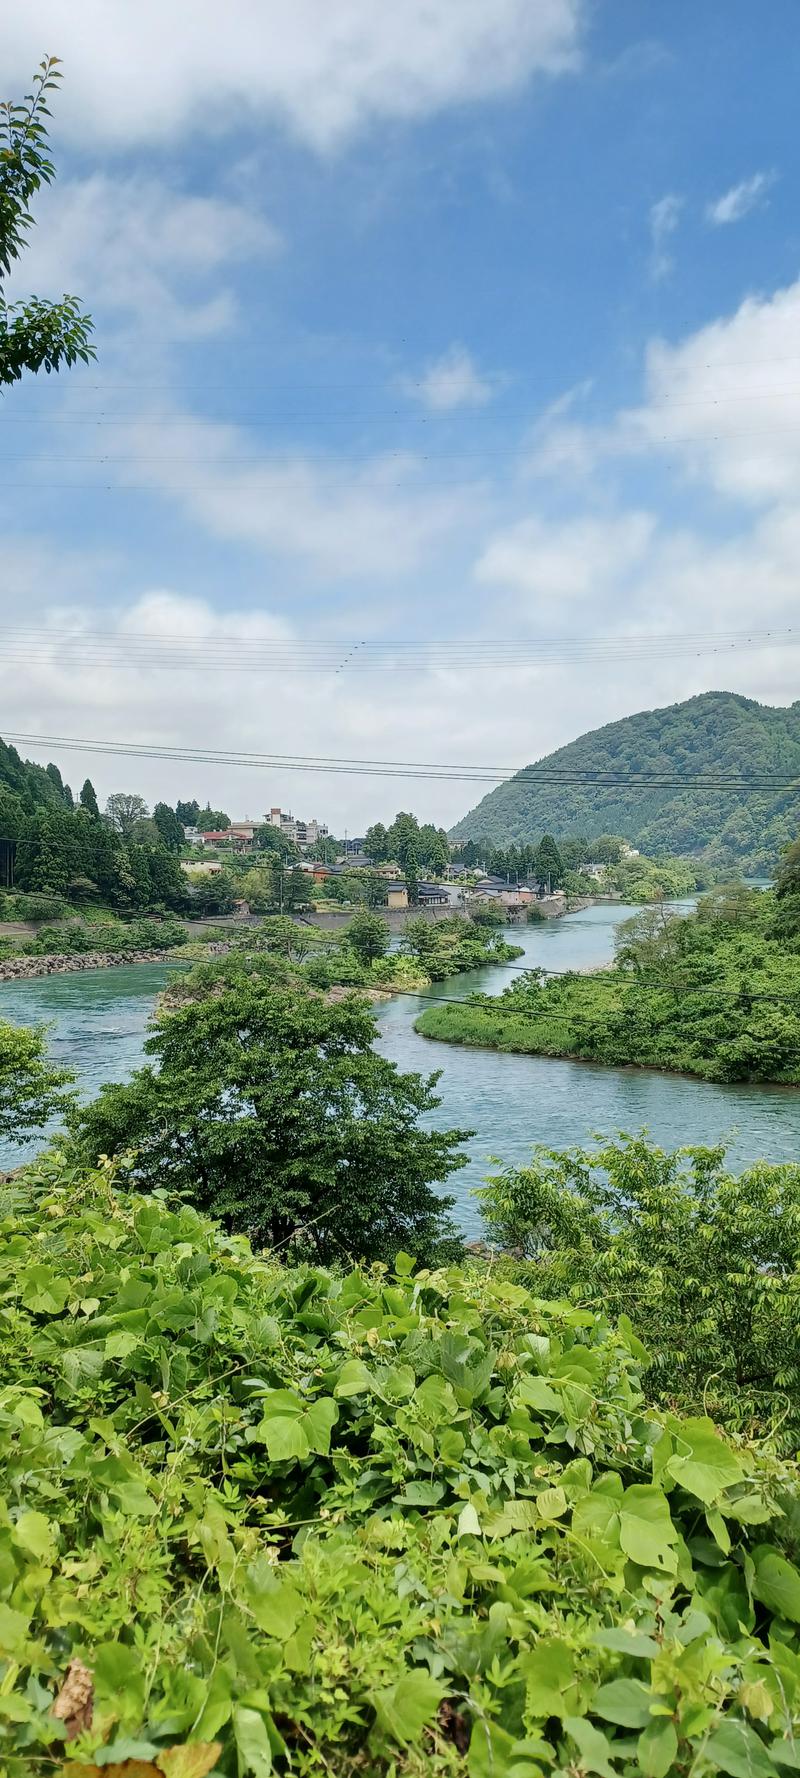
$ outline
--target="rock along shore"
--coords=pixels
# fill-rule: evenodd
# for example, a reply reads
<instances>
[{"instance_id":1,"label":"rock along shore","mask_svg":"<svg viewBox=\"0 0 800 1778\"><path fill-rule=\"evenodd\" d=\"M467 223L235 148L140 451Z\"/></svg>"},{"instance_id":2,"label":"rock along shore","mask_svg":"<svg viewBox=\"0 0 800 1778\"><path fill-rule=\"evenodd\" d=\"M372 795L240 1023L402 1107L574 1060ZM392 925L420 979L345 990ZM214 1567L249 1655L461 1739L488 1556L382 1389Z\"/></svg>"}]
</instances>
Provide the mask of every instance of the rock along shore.
<instances>
[{"instance_id":1,"label":"rock along shore","mask_svg":"<svg viewBox=\"0 0 800 1778\"><path fill-rule=\"evenodd\" d=\"M171 953L163 950L137 950L121 953L93 952L80 953L16 956L0 961L0 983L35 977L97 969L104 969L136 963L165 962Z\"/></svg>"}]
</instances>

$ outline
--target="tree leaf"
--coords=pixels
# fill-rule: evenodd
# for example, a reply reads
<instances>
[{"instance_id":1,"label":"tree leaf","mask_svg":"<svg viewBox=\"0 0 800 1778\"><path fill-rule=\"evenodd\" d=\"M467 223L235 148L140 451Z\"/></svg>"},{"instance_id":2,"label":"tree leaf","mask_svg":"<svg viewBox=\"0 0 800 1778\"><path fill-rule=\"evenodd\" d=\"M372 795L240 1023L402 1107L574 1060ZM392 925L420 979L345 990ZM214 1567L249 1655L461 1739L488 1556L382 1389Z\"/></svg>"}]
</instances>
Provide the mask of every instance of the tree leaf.
<instances>
[{"instance_id":1,"label":"tree leaf","mask_svg":"<svg viewBox=\"0 0 800 1778\"><path fill-rule=\"evenodd\" d=\"M749 1724L737 1718L728 1717L706 1742L704 1752L706 1759L731 1778L774 1778L775 1767L766 1747L756 1732Z\"/></svg>"},{"instance_id":2,"label":"tree leaf","mask_svg":"<svg viewBox=\"0 0 800 1778\"><path fill-rule=\"evenodd\" d=\"M237 1754L237 1765L239 1778L245 1778L249 1773L254 1778L270 1778L272 1770L272 1750L267 1728L259 1711L240 1705L233 1708L232 1718Z\"/></svg>"},{"instance_id":3,"label":"tree leaf","mask_svg":"<svg viewBox=\"0 0 800 1778\"><path fill-rule=\"evenodd\" d=\"M676 1730L672 1721L667 1716L652 1721L639 1737L637 1749L639 1766L647 1778L665 1778L677 1755L678 1741Z\"/></svg>"},{"instance_id":4,"label":"tree leaf","mask_svg":"<svg viewBox=\"0 0 800 1778\"><path fill-rule=\"evenodd\" d=\"M707 1417L683 1420L673 1431L676 1450L666 1467L668 1474L685 1489L708 1505L715 1501L726 1488L740 1481L744 1473L741 1461L715 1430L712 1422Z\"/></svg>"},{"instance_id":5,"label":"tree leaf","mask_svg":"<svg viewBox=\"0 0 800 1778\"><path fill-rule=\"evenodd\" d=\"M589 1773L599 1774L601 1778L618 1778L609 1760L614 1750L607 1736L584 1718L570 1716L565 1719L564 1728L579 1748L582 1764Z\"/></svg>"},{"instance_id":6,"label":"tree leaf","mask_svg":"<svg viewBox=\"0 0 800 1778\"><path fill-rule=\"evenodd\" d=\"M374 1694L372 1700L380 1726L395 1740L404 1745L418 1742L425 1725L434 1715L446 1690L439 1682L433 1679L427 1669L416 1668L406 1674L392 1686Z\"/></svg>"},{"instance_id":7,"label":"tree leaf","mask_svg":"<svg viewBox=\"0 0 800 1778\"><path fill-rule=\"evenodd\" d=\"M661 1489L649 1484L635 1484L625 1490L620 1507L620 1542L624 1553L641 1566L656 1568L668 1573L676 1573L677 1561L674 1546L677 1541L677 1534L672 1521L668 1502Z\"/></svg>"},{"instance_id":8,"label":"tree leaf","mask_svg":"<svg viewBox=\"0 0 800 1778\"><path fill-rule=\"evenodd\" d=\"M780 1616L800 1624L800 1572L787 1560L768 1545L760 1545L753 1552L752 1556L755 1572L753 1591L758 1600Z\"/></svg>"},{"instance_id":9,"label":"tree leaf","mask_svg":"<svg viewBox=\"0 0 800 1778\"><path fill-rule=\"evenodd\" d=\"M649 1688L640 1681L632 1678L620 1678L601 1685L594 1697L591 1706L592 1712L613 1723L633 1729L642 1728L648 1724L652 1694Z\"/></svg>"}]
</instances>

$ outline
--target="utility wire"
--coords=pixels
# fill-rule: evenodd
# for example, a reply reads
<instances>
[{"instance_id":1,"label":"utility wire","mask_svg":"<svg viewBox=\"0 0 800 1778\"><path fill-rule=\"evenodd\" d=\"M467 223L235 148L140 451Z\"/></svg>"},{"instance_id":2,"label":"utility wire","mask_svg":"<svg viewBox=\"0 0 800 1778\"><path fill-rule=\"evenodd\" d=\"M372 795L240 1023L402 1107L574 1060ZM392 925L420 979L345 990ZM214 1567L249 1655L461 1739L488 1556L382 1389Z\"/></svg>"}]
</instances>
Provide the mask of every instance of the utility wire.
<instances>
[{"instance_id":1,"label":"utility wire","mask_svg":"<svg viewBox=\"0 0 800 1778\"><path fill-rule=\"evenodd\" d=\"M789 792L800 790L800 776L751 778L696 773L676 774L675 770L616 772L612 770L582 771L547 766L522 768L454 767L429 762L382 761L319 756L284 755L196 748L180 745L99 741L93 739L6 731L6 739L24 745L90 751L117 757L170 759L179 762L249 766L258 769L302 771L362 776L421 778L443 781L469 781L492 784L510 780L517 784L572 786L588 790L608 788L637 788L647 791L662 789L702 789L734 794Z\"/></svg>"}]
</instances>

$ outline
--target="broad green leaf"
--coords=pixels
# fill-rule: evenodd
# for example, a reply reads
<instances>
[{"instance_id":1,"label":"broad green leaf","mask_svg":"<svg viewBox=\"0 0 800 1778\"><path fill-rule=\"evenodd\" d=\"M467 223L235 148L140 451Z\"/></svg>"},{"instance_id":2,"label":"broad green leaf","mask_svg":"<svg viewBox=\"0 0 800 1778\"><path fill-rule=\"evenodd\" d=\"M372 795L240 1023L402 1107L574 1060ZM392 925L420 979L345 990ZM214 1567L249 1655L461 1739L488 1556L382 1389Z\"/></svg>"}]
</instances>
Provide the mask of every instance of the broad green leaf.
<instances>
[{"instance_id":1,"label":"broad green leaf","mask_svg":"<svg viewBox=\"0 0 800 1778\"><path fill-rule=\"evenodd\" d=\"M457 1530L457 1536L462 1537L468 1535L481 1536L480 1520L474 1506L468 1502L463 1508L459 1516Z\"/></svg>"},{"instance_id":2,"label":"broad green leaf","mask_svg":"<svg viewBox=\"0 0 800 1778\"><path fill-rule=\"evenodd\" d=\"M30 1619L29 1615L0 1602L0 1654L12 1657L19 1657L24 1649L26 1641Z\"/></svg>"},{"instance_id":3,"label":"broad green leaf","mask_svg":"<svg viewBox=\"0 0 800 1778\"><path fill-rule=\"evenodd\" d=\"M678 1746L678 1738L673 1722L667 1717L660 1717L653 1720L639 1737L637 1750L639 1767L646 1778L665 1778L676 1757Z\"/></svg>"},{"instance_id":4,"label":"broad green leaf","mask_svg":"<svg viewBox=\"0 0 800 1778\"><path fill-rule=\"evenodd\" d=\"M774 1778L775 1768L765 1745L752 1727L741 1719L728 1717L709 1738L705 1745L704 1752L706 1759L719 1770L733 1778Z\"/></svg>"},{"instance_id":5,"label":"broad green leaf","mask_svg":"<svg viewBox=\"0 0 800 1778\"><path fill-rule=\"evenodd\" d=\"M673 1427L674 1453L667 1466L668 1474L685 1489L708 1505L715 1501L726 1488L740 1482L744 1472L740 1459L720 1437L709 1418L697 1418L684 1420Z\"/></svg>"},{"instance_id":6,"label":"broad green leaf","mask_svg":"<svg viewBox=\"0 0 800 1778\"><path fill-rule=\"evenodd\" d=\"M392 1686L376 1692L372 1699L378 1721L383 1729L396 1741L402 1744L410 1744L419 1741L424 1726L434 1717L446 1689L440 1683L434 1680L426 1669L418 1668L407 1673Z\"/></svg>"},{"instance_id":7,"label":"broad green leaf","mask_svg":"<svg viewBox=\"0 0 800 1778\"><path fill-rule=\"evenodd\" d=\"M333 1394L338 1398L345 1398L351 1396L370 1392L372 1384L371 1373L361 1359L350 1359L345 1362L339 1373Z\"/></svg>"},{"instance_id":8,"label":"broad green leaf","mask_svg":"<svg viewBox=\"0 0 800 1778\"><path fill-rule=\"evenodd\" d=\"M237 1757L237 1767L239 1778L270 1778L272 1771L272 1749L265 1722L258 1711L237 1704L233 1709L232 1718Z\"/></svg>"},{"instance_id":9,"label":"broad green leaf","mask_svg":"<svg viewBox=\"0 0 800 1778\"><path fill-rule=\"evenodd\" d=\"M53 1561L55 1556L55 1543L53 1529L46 1515L38 1511L31 1510L21 1513L14 1526L13 1533L14 1542L41 1561L47 1563Z\"/></svg>"},{"instance_id":10,"label":"broad green leaf","mask_svg":"<svg viewBox=\"0 0 800 1778\"><path fill-rule=\"evenodd\" d=\"M638 1630L631 1630L622 1627L595 1631L591 1639L593 1644L597 1647L626 1654L633 1658L652 1659L659 1654L659 1645L654 1638Z\"/></svg>"},{"instance_id":11,"label":"broad green leaf","mask_svg":"<svg viewBox=\"0 0 800 1778\"><path fill-rule=\"evenodd\" d=\"M271 1462L279 1462L294 1459L305 1459L309 1454L309 1441L303 1423L286 1415L278 1415L261 1423L261 1430Z\"/></svg>"},{"instance_id":12,"label":"broad green leaf","mask_svg":"<svg viewBox=\"0 0 800 1778\"><path fill-rule=\"evenodd\" d=\"M660 1489L650 1484L635 1484L625 1490L620 1508L620 1541L622 1549L631 1560L642 1566L656 1568L668 1573L675 1573L677 1566L675 1547L677 1536L671 1517L668 1501Z\"/></svg>"},{"instance_id":13,"label":"broad green leaf","mask_svg":"<svg viewBox=\"0 0 800 1778\"><path fill-rule=\"evenodd\" d=\"M551 1716L563 1718L568 1715L575 1703L576 1689L573 1657L566 1644L555 1637L539 1642L530 1654L524 1656L519 1664L526 1683L526 1706L530 1716L543 1720Z\"/></svg>"},{"instance_id":14,"label":"broad green leaf","mask_svg":"<svg viewBox=\"0 0 800 1778\"><path fill-rule=\"evenodd\" d=\"M122 1330L107 1335L104 1346L104 1354L106 1359L118 1359L127 1357L142 1344L140 1335Z\"/></svg>"},{"instance_id":15,"label":"broad green leaf","mask_svg":"<svg viewBox=\"0 0 800 1778\"><path fill-rule=\"evenodd\" d=\"M599 1774L601 1778L618 1778L610 1761L614 1749L607 1736L584 1718L571 1716L565 1719L564 1728L579 1749L582 1765L588 1773Z\"/></svg>"},{"instance_id":16,"label":"broad green leaf","mask_svg":"<svg viewBox=\"0 0 800 1778\"><path fill-rule=\"evenodd\" d=\"M566 1513L568 1505L567 1498L563 1488L559 1486L542 1490L536 1497L536 1508L541 1518L546 1521L556 1521Z\"/></svg>"},{"instance_id":17,"label":"broad green leaf","mask_svg":"<svg viewBox=\"0 0 800 1778\"><path fill-rule=\"evenodd\" d=\"M752 1553L755 1572L753 1591L757 1599L778 1615L800 1624L800 1571L768 1545L761 1545Z\"/></svg>"},{"instance_id":18,"label":"broad green leaf","mask_svg":"<svg viewBox=\"0 0 800 1778\"><path fill-rule=\"evenodd\" d=\"M534 1376L521 1379L516 1390L517 1399L538 1412L560 1413L562 1408L562 1399L541 1376Z\"/></svg>"},{"instance_id":19,"label":"broad green leaf","mask_svg":"<svg viewBox=\"0 0 800 1778\"><path fill-rule=\"evenodd\" d=\"M35 1264L24 1270L19 1279L19 1291L24 1307L35 1313L50 1315L61 1315L71 1291L71 1282L69 1278L60 1277L44 1264Z\"/></svg>"},{"instance_id":20,"label":"broad green leaf","mask_svg":"<svg viewBox=\"0 0 800 1778\"><path fill-rule=\"evenodd\" d=\"M293 1633L303 1611L302 1602L295 1588L281 1576L279 1570L264 1557L248 1567L246 1578L247 1600L256 1622L263 1631L281 1641L287 1640Z\"/></svg>"},{"instance_id":21,"label":"broad green leaf","mask_svg":"<svg viewBox=\"0 0 800 1778\"><path fill-rule=\"evenodd\" d=\"M339 1410L332 1397L324 1396L311 1403L302 1421L302 1426L306 1433L310 1450L322 1454L327 1454L330 1450L331 1432L339 1417Z\"/></svg>"},{"instance_id":22,"label":"broad green leaf","mask_svg":"<svg viewBox=\"0 0 800 1778\"><path fill-rule=\"evenodd\" d=\"M632 1729L642 1728L647 1725L652 1694L649 1688L634 1678L620 1678L600 1686L592 1701L591 1710L605 1720Z\"/></svg>"}]
</instances>

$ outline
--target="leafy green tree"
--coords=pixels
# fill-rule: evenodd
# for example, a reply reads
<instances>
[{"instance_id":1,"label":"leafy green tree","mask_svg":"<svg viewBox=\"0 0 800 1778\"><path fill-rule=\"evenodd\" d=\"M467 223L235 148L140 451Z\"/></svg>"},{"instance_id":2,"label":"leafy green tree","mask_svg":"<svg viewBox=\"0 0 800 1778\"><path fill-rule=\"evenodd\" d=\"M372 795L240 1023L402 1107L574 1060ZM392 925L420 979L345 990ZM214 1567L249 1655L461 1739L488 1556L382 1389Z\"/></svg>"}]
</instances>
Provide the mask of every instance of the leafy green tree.
<instances>
[{"instance_id":1,"label":"leafy green tree","mask_svg":"<svg viewBox=\"0 0 800 1778\"><path fill-rule=\"evenodd\" d=\"M364 841L364 849L367 856L373 863L379 863L386 862L389 857L389 843L387 830L383 823L378 822L368 826Z\"/></svg>"},{"instance_id":2,"label":"leafy green tree","mask_svg":"<svg viewBox=\"0 0 800 1778\"><path fill-rule=\"evenodd\" d=\"M221 810L207 806L198 810L196 821L196 826L200 832L210 832L223 831L231 826L229 814Z\"/></svg>"},{"instance_id":3,"label":"leafy green tree","mask_svg":"<svg viewBox=\"0 0 800 1778\"><path fill-rule=\"evenodd\" d=\"M91 780L87 778L84 782L80 794L80 807L92 818L99 819L100 812L95 790Z\"/></svg>"},{"instance_id":4,"label":"leafy green tree","mask_svg":"<svg viewBox=\"0 0 800 1778\"><path fill-rule=\"evenodd\" d=\"M0 1138L21 1145L30 1141L51 1119L64 1113L72 1101L72 1094L67 1090L73 1078L69 1072L51 1065L46 1054L46 1030L42 1027L19 1027L0 1022Z\"/></svg>"},{"instance_id":5,"label":"leafy green tree","mask_svg":"<svg viewBox=\"0 0 800 1778\"><path fill-rule=\"evenodd\" d=\"M175 808L176 817L183 827L196 827L200 810L200 806L196 800L190 801L178 801Z\"/></svg>"},{"instance_id":6,"label":"leafy green tree","mask_svg":"<svg viewBox=\"0 0 800 1778\"><path fill-rule=\"evenodd\" d=\"M142 797L135 793L114 793L107 798L105 813L108 821L124 840L131 835L137 823L149 817L149 811L146 803Z\"/></svg>"},{"instance_id":7,"label":"leafy green tree","mask_svg":"<svg viewBox=\"0 0 800 1778\"><path fill-rule=\"evenodd\" d=\"M73 1128L76 1151L86 1157L135 1151L131 1179L144 1190L175 1190L263 1245L281 1249L291 1242L322 1259L390 1259L402 1246L427 1263L455 1236L446 1214L452 1202L432 1189L464 1161L456 1152L464 1132L421 1129L418 1120L438 1105L431 1080L400 1072L373 1048L374 1026L370 1011L353 999L330 1007L317 997L252 980L226 991L213 991L162 1018L144 1046L159 1066L141 1068L125 1086L106 1086L94 1104L77 1112Z\"/></svg>"},{"instance_id":8,"label":"leafy green tree","mask_svg":"<svg viewBox=\"0 0 800 1778\"><path fill-rule=\"evenodd\" d=\"M546 884L550 890L558 888L563 880L564 868L560 853L551 834L545 834L537 847L534 860L534 870L539 882Z\"/></svg>"},{"instance_id":9,"label":"leafy green tree","mask_svg":"<svg viewBox=\"0 0 800 1778\"><path fill-rule=\"evenodd\" d=\"M619 837L609 834L601 834L591 841L592 861L609 865L617 865L622 857L623 842Z\"/></svg>"},{"instance_id":10,"label":"leafy green tree","mask_svg":"<svg viewBox=\"0 0 800 1778\"><path fill-rule=\"evenodd\" d=\"M367 965L386 955L389 947L390 936L386 923L379 915L364 908L355 914L346 931L346 938L348 943L362 962Z\"/></svg>"},{"instance_id":11,"label":"leafy green tree","mask_svg":"<svg viewBox=\"0 0 800 1778\"><path fill-rule=\"evenodd\" d=\"M627 1314L650 1353L649 1385L700 1410L710 1399L738 1424L753 1416L764 1422L789 1414L795 1440L800 1426L800 1299L796 1284L800 1262L800 1165L757 1163L737 1177L726 1170L724 1148L684 1148L668 1153L649 1144L645 1136L623 1137L596 1150L536 1151L531 1165L498 1173L481 1193L483 1216L492 1239L531 1262L542 1295L595 1301L613 1318Z\"/></svg>"},{"instance_id":12,"label":"leafy green tree","mask_svg":"<svg viewBox=\"0 0 800 1778\"><path fill-rule=\"evenodd\" d=\"M152 819L163 843L167 850L173 853L178 853L184 845L184 835L183 826L174 810L164 802L158 802L155 806Z\"/></svg>"},{"instance_id":13,"label":"leafy green tree","mask_svg":"<svg viewBox=\"0 0 800 1778\"><path fill-rule=\"evenodd\" d=\"M34 219L30 204L38 191L55 178L55 169L47 151L48 98L61 82L57 57L43 59L32 83L32 91L21 101L0 101L0 387L20 380L24 372L53 371L80 360L87 363L96 355L90 341L92 323L73 296L66 295L56 304L34 296L9 305L2 288L15 263L21 258Z\"/></svg>"},{"instance_id":14,"label":"leafy green tree","mask_svg":"<svg viewBox=\"0 0 800 1778\"><path fill-rule=\"evenodd\" d=\"M265 823L254 830L253 841L254 847L258 850L275 854L277 858L287 861L295 859L299 856L298 847L278 828L269 823Z\"/></svg>"}]
</instances>

